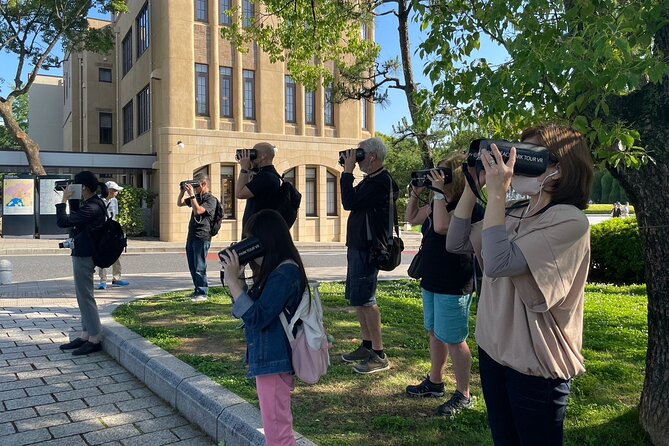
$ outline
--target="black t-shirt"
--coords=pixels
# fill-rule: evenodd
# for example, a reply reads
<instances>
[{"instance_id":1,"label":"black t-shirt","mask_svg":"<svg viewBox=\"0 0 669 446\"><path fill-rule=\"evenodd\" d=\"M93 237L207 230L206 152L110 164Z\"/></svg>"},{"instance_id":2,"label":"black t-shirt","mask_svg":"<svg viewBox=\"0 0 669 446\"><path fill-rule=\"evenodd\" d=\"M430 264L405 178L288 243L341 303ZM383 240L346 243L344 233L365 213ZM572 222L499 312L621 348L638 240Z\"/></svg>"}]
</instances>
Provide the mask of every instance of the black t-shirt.
<instances>
[{"instance_id":1,"label":"black t-shirt","mask_svg":"<svg viewBox=\"0 0 669 446\"><path fill-rule=\"evenodd\" d=\"M211 220L215 212L216 206L216 199L210 192L203 195L198 194L196 195L199 205L205 208L206 212L201 215L196 215L195 212L191 212L191 216L189 224L188 238L190 239L194 238L202 240L211 240ZM188 206L191 207L191 199L187 198L185 201Z\"/></svg>"},{"instance_id":2,"label":"black t-shirt","mask_svg":"<svg viewBox=\"0 0 669 446\"><path fill-rule=\"evenodd\" d=\"M421 287L428 291L439 294L462 295L473 292L473 256L468 254L456 254L446 251L446 235L441 235L435 232L432 222L432 213L430 213L423 224L421 230L423 234L422 249L422 272ZM472 213L472 224L483 219L484 212L483 208L477 204ZM447 208L449 212L456 207L457 202L447 204Z\"/></svg>"},{"instance_id":3,"label":"black t-shirt","mask_svg":"<svg viewBox=\"0 0 669 446\"><path fill-rule=\"evenodd\" d=\"M353 187L354 176L350 173L343 173L340 180L342 203L344 209L351 211L347 223L347 230L346 247L358 250L368 250L370 245L367 239L367 229L366 218L368 214L372 238L386 244L389 233L389 193L392 183L393 201L396 201L399 195L399 188L386 169L377 175L365 177L357 186ZM394 224L397 208L393 206L394 210L393 223Z\"/></svg>"},{"instance_id":4,"label":"black t-shirt","mask_svg":"<svg viewBox=\"0 0 669 446\"><path fill-rule=\"evenodd\" d=\"M259 170L245 186L253 193L254 197L248 199L246 205L243 217L243 225L245 225L249 218L254 214L264 209L274 209L277 203L280 184L280 176L273 165L269 165L260 168Z\"/></svg>"}]
</instances>

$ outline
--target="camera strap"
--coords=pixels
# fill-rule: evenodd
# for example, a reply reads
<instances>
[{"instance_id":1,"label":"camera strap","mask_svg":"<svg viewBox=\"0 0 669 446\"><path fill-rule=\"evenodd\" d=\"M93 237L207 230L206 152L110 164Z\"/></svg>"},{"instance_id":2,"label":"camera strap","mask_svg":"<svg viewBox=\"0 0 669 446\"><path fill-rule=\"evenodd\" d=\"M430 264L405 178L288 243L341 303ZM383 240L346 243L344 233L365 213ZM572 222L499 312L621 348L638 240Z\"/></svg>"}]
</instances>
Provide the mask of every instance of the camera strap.
<instances>
[{"instance_id":1,"label":"camera strap","mask_svg":"<svg viewBox=\"0 0 669 446\"><path fill-rule=\"evenodd\" d=\"M470 188L477 198L483 205L487 205L487 200L483 198L480 192L480 189L478 185L478 174L476 179L473 178L469 170L469 166L465 160L462 167L462 170L466 180L470 187Z\"/></svg>"}]
</instances>

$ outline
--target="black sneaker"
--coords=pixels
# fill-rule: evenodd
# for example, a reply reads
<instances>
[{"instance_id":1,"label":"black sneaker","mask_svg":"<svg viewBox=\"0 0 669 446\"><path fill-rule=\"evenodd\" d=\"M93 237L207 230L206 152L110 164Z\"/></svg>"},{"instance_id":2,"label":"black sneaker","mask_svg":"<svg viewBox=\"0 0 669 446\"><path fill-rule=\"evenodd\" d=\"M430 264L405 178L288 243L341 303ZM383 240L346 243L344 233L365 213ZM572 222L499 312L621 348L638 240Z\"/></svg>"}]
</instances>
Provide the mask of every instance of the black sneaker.
<instances>
[{"instance_id":1,"label":"black sneaker","mask_svg":"<svg viewBox=\"0 0 669 446\"><path fill-rule=\"evenodd\" d=\"M452 395L450 399L445 403L438 407L436 414L440 416L447 416L451 417L455 415L459 412L464 409L469 409L473 407L473 403L471 398L467 398L460 392L456 390Z\"/></svg>"},{"instance_id":2,"label":"black sneaker","mask_svg":"<svg viewBox=\"0 0 669 446\"><path fill-rule=\"evenodd\" d=\"M370 351L368 358L360 363L354 366L353 369L356 373L365 374L369 374L387 370L390 368L388 357L387 354L382 358L377 355L374 351Z\"/></svg>"},{"instance_id":3,"label":"black sneaker","mask_svg":"<svg viewBox=\"0 0 669 446\"><path fill-rule=\"evenodd\" d=\"M444 396L444 382L438 384L431 382L428 375L420 384L416 385L410 385L406 387L406 394L410 396L419 397L433 397L438 398Z\"/></svg>"},{"instance_id":4,"label":"black sneaker","mask_svg":"<svg viewBox=\"0 0 669 446\"><path fill-rule=\"evenodd\" d=\"M87 341L85 341L80 338L77 338L65 344L60 345L59 347L61 350L65 350L76 349L84 345Z\"/></svg>"},{"instance_id":5,"label":"black sneaker","mask_svg":"<svg viewBox=\"0 0 669 446\"><path fill-rule=\"evenodd\" d=\"M100 342L94 343L86 341L81 347L73 351L71 355L77 356L81 355L85 355L99 351L103 348Z\"/></svg>"},{"instance_id":6,"label":"black sneaker","mask_svg":"<svg viewBox=\"0 0 669 446\"><path fill-rule=\"evenodd\" d=\"M361 345L357 349L350 353L342 355L341 359L345 362L349 363L363 361L367 359L372 351Z\"/></svg>"}]
</instances>

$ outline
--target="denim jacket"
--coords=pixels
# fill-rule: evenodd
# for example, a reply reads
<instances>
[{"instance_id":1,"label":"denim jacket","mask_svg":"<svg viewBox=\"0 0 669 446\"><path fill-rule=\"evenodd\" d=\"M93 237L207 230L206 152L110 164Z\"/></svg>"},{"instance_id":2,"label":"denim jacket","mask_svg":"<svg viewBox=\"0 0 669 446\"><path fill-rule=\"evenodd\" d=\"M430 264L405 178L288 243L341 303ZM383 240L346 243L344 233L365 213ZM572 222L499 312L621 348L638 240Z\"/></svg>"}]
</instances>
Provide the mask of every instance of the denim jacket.
<instances>
[{"instance_id":1,"label":"denim jacket","mask_svg":"<svg viewBox=\"0 0 669 446\"><path fill-rule=\"evenodd\" d=\"M291 348L278 315L287 307L290 313L294 313L298 306L304 289L300 286L300 271L296 264L287 263L277 267L269 276L263 292L258 296L252 291L250 296L246 291L236 300L233 306L233 315L244 320L247 346L247 359L249 367L248 377L285 373L293 373L291 357Z\"/></svg>"}]
</instances>

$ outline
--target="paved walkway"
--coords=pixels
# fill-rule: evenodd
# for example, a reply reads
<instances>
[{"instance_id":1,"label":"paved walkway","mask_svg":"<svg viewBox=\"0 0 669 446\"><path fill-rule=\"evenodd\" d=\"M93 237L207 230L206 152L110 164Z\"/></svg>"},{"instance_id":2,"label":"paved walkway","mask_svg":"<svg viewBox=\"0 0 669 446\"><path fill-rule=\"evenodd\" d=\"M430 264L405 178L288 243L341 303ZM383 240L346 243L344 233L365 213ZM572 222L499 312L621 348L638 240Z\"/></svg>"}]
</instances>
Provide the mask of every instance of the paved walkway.
<instances>
[{"instance_id":1,"label":"paved walkway","mask_svg":"<svg viewBox=\"0 0 669 446\"><path fill-rule=\"evenodd\" d=\"M67 341L71 333L77 329L79 317L72 276L50 280L0 285L0 446L14 446L35 444L52 446L107 445L123 446L136 445L214 445L209 438L148 389L103 351L78 359L59 350L58 345ZM165 292L192 287L190 276L187 272L145 275L137 274L123 275L130 283L129 287L111 287L106 290L96 290L95 295L102 314L108 314L120 303ZM308 268L308 277L321 281L340 280L345 276L345 267ZM391 273L382 272L380 278L406 277L406 264ZM214 286L220 285L217 271L210 271L210 283Z\"/></svg>"}]
</instances>

